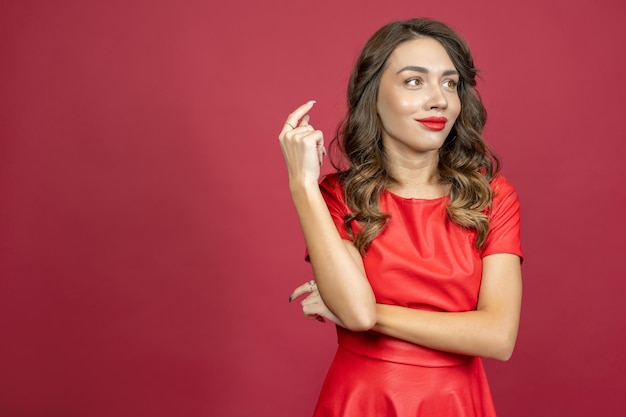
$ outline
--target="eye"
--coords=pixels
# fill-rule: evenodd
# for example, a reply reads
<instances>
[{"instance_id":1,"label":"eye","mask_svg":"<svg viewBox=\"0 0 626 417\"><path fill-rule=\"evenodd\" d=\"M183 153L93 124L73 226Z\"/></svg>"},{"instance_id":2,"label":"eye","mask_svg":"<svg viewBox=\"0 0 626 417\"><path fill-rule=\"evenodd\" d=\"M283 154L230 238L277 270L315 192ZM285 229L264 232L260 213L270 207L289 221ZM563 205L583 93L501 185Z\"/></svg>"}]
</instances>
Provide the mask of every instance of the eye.
<instances>
[{"instance_id":1,"label":"eye","mask_svg":"<svg viewBox=\"0 0 626 417\"><path fill-rule=\"evenodd\" d=\"M417 87L422 85L423 83L421 79L419 78L413 78L406 80L405 83L408 86L413 87Z\"/></svg>"},{"instance_id":2,"label":"eye","mask_svg":"<svg viewBox=\"0 0 626 417\"><path fill-rule=\"evenodd\" d=\"M458 83L457 81L450 79L444 81L443 86L450 89L455 90L457 89Z\"/></svg>"}]
</instances>

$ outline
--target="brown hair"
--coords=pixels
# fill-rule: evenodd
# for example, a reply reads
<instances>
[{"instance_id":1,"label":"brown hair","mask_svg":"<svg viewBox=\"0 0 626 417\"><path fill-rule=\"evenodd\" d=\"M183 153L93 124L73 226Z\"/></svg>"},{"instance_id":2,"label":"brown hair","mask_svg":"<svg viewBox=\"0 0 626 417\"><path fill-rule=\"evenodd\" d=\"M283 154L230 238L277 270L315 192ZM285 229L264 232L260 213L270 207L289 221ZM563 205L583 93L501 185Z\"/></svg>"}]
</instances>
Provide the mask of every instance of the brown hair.
<instances>
[{"instance_id":1,"label":"brown hair","mask_svg":"<svg viewBox=\"0 0 626 417\"><path fill-rule=\"evenodd\" d=\"M459 75L458 92L461 104L461 111L451 131L439 151L439 173L441 182L450 185L450 202L447 208L448 217L457 224L477 231L476 247L484 246L489 226L489 218L485 212L491 205L492 193L489 183L498 170L498 159L484 144L481 133L486 121L486 111L475 88L477 71L468 47L461 38L443 23L428 19L413 19L390 23L378 30L365 45L353 69L348 86L348 112L338 129L332 145L338 147L350 166L343 171L335 159L332 164L338 169L346 198L346 202L352 211L345 216L345 227L363 256L371 242L384 228L390 215L380 212L379 201L381 192L396 181L389 172L389 166L382 140L382 130L376 107L379 83L389 57L399 44L417 38L426 37L435 39L445 48ZM357 236L353 235L350 224L353 219L364 226Z\"/></svg>"}]
</instances>

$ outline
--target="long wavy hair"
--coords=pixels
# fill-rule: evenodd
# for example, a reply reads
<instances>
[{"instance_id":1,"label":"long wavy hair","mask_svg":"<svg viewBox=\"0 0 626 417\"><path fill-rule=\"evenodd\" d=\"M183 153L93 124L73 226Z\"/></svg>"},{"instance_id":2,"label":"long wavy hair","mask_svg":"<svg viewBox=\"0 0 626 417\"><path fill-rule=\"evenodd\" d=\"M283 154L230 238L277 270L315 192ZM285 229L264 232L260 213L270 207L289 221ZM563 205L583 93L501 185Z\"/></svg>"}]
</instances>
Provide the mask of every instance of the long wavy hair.
<instances>
[{"instance_id":1,"label":"long wavy hair","mask_svg":"<svg viewBox=\"0 0 626 417\"><path fill-rule=\"evenodd\" d=\"M390 175L389 162L382 141L382 127L376 108L380 80L390 55L399 44L418 38L434 38L444 47L459 74L459 81L457 89L461 104L461 111L452 129L439 151L438 169L441 183L450 185L450 201L447 207L447 215L454 223L477 232L476 247L484 247L489 227L488 211L493 197L489 183L499 169L499 161L485 144L481 135L486 119L486 111L475 88L477 72L468 46L453 30L443 23L428 19L414 19L393 22L381 28L368 40L353 69L348 86L348 112L338 128L331 145L339 148L348 164L343 170L340 162L333 159L333 166L338 170L347 204L352 211L345 216L345 226L359 252L364 256L371 242L381 233L390 215L380 212L379 202L381 192L397 181ZM363 227L355 237L350 226L354 219Z\"/></svg>"}]
</instances>

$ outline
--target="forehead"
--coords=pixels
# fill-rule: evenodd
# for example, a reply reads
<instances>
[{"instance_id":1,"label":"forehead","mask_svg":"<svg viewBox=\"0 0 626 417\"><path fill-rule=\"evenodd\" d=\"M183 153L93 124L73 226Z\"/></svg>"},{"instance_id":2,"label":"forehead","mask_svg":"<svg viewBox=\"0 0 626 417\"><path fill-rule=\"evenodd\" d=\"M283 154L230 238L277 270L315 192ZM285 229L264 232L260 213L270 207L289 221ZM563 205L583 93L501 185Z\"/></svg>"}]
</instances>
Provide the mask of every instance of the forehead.
<instances>
[{"instance_id":1,"label":"forehead","mask_svg":"<svg viewBox=\"0 0 626 417\"><path fill-rule=\"evenodd\" d=\"M401 43L393 51L388 60L387 66L391 68L402 68L406 66L419 66L428 68L445 70L456 69L446 50L441 43L432 38L417 38L412 40Z\"/></svg>"}]
</instances>

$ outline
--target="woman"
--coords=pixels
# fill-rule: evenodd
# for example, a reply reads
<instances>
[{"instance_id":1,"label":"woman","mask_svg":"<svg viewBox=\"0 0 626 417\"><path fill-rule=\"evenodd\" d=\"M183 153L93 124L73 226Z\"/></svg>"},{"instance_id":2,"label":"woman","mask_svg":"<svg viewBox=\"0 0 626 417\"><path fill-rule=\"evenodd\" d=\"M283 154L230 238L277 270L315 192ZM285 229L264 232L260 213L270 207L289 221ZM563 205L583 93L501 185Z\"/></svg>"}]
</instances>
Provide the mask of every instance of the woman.
<instances>
[{"instance_id":1,"label":"woman","mask_svg":"<svg viewBox=\"0 0 626 417\"><path fill-rule=\"evenodd\" d=\"M519 238L519 205L515 190L498 172L498 161L484 145L481 134L487 115L474 87L476 72L468 47L449 27L437 21L417 19L385 25L367 42L354 68L348 87L348 112L336 140L350 166L326 178L318 186L319 168L325 153L323 135L310 124L308 114L315 102L305 103L288 116L279 138L288 169L290 190L306 242L315 280L296 288L290 299L310 293L301 303L306 316L337 323L339 346L320 395L314 416L492 416L496 415L480 357L509 360L517 337L521 300L521 252Z\"/></svg>"}]
</instances>

